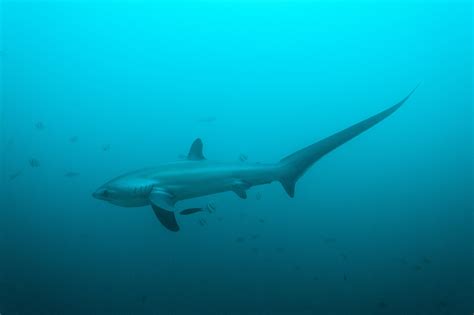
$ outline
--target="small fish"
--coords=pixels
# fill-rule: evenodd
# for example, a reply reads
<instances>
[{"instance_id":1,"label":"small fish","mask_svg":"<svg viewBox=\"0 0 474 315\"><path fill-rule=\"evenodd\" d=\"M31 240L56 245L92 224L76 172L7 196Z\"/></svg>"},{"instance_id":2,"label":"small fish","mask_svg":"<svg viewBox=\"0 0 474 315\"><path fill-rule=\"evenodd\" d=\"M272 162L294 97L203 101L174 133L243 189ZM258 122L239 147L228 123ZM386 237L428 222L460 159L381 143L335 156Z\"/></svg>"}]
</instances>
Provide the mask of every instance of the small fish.
<instances>
[{"instance_id":1,"label":"small fish","mask_svg":"<svg viewBox=\"0 0 474 315\"><path fill-rule=\"evenodd\" d=\"M301 269L302 268L298 265L295 265L294 267L295 271L300 271Z\"/></svg>"},{"instance_id":2,"label":"small fish","mask_svg":"<svg viewBox=\"0 0 474 315\"><path fill-rule=\"evenodd\" d=\"M262 196L263 195L259 192L257 192L255 197L257 201L258 200L261 200Z\"/></svg>"},{"instance_id":3,"label":"small fish","mask_svg":"<svg viewBox=\"0 0 474 315\"><path fill-rule=\"evenodd\" d=\"M260 218L259 221L259 223L263 223L261 224L265 223L265 220L262 218Z\"/></svg>"},{"instance_id":4,"label":"small fish","mask_svg":"<svg viewBox=\"0 0 474 315\"><path fill-rule=\"evenodd\" d=\"M216 209L216 205L215 202L212 201L208 202L208 203L205 208L206 208L206 210L210 213L214 213Z\"/></svg>"},{"instance_id":5,"label":"small fish","mask_svg":"<svg viewBox=\"0 0 474 315\"><path fill-rule=\"evenodd\" d=\"M422 266L418 264L414 266L414 270L417 271L421 271L422 270Z\"/></svg>"},{"instance_id":6,"label":"small fish","mask_svg":"<svg viewBox=\"0 0 474 315\"><path fill-rule=\"evenodd\" d=\"M203 210L203 208L188 208L190 209L186 209L179 212L182 215L188 215L200 212L204 211Z\"/></svg>"},{"instance_id":7,"label":"small fish","mask_svg":"<svg viewBox=\"0 0 474 315\"><path fill-rule=\"evenodd\" d=\"M219 217L216 219L220 222L224 221L223 220L223 217Z\"/></svg>"},{"instance_id":8,"label":"small fish","mask_svg":"<svg viewBox=\"0 0 474 315\"><path fill-rule=\"evenodd\" d=\"M316 281L320 279L319 278L318 276L314 276L313 279L314 280Z\"/></svg>"},{"instance_id":9,"label":"small fish","mask_svg":"<svg viewBox=\"0 0 474 315\"><path fill-rule=\"evenodd\" d=\"M260 238L260 234L252 234L250 237L251 240L255 240L259 238Z\"/></svg>"},{"instance_id":10,"label":"small fish","mask_svg":"<svg viewBox=\"0 0 474 315\"><path fill-rule=\"evenodd\" d=\"M66 174L63 176L70 178L76 177L80 175L80 173L74 172L71 171L71 172L64 173Z\"/></svg>"},{"instance_id":11,"label":"small fish","mask_svg":"<svg viewBox=\"0 0 474 315\"><path fill-rule=\"evenodd\" d=\"M73 136L72 137L71 136L69 140L71 143L75 143L79 140L78 136Z\"/></svg>"},{"instance_id":12,"label":"small fish","mask_svg":"<svg viewBox=\"0 0 474 315\"><path fill-rule=\"evenodd\" d=\"M237 237L235 241L238 243L243 243L245 241L245 237L244 237L240 236L242 237Z\"/></svg>"},{"instance_id":13,"label":"small fish","mask_svg":"<svg viewBox=\"0 0 474 315\"><path fill-rule=\"evenodd\" d=\"M424 264L431 264L432 261L431 260L429 257L423 257L422 261L423 261Z\"/></svg>"},{"instance_id":14,"label":"small fish","mask_svg":"<svg viewBox=\"0 0 474 315\"><path fill-rule=\"evenodd\" d=\"M277 249L276 247L276 252L281 253L285 252L285 249L282 247L278 247Z\"/></svg>"},{"instance_id":15,"label":"small fish","mask_svg":"<svg viewBox=\"0 0 474 315\"><path fill-rule=\"evenodd\" d=\"M205 123L211 123L215 121L216 121L216 117L212 116L208 116L210 117L204 117L199 119L198 122Z\"/></svg>"},{"instance_id":16,"label":"small fish","mask_svg":"<svg viewBox=\"0 0 474 315\"><path fill-rule=\"evenodd\" d=\"M382 300L377 303L377 307L381 309L386 309L388 306L386 302Z\"/></svg>"},{"instance_id":17,"label":"small fish","mask_svg":"<svg viewBox=\"0 0 474 315\"><path fill-rule=\"evenodd\" d=\"M448 304L446 301L442 300L441 300L436 303L436 307L441 308L445 308L449 305Z\"/></svg>"},{"instance_id":18,"label":"small fish","mask_svg":"<svg viewBox=\"0 0 474 315\"><path fill-rule=\"evenodd\" d=\"M248 156L244 154L240 154L239 159L241 162L246 162L248 160Z\"/></svg>"},{"instance_id":19,"label":"small fish","mask_svg":"<svg viewBox=\"0 0 474 315\"><path fill-rule=\"evenodd\" d=\"M343 278L345 282L346 281L347 281L348 278L346 274L345 273Z\"/></svg>"},{"instance_id":20,"label":"small fish","mask_svg":"<svg viewBox=\"0 0 474 315\"><path fill-rule=\"evenodd\" d=\"M259 248L255 248L255 247L251 249L252 253L257 254L260 252Z\"/></svg>"},{"instance_id":21,"label":"small fish","mask_svg":"<svg viewBox=\"0 0 474 315\"><path fill-rule=\"evenodd\" d=\"M332 244L336 243L337 240L335 238L329 237L324 237L323 239L324 243L328 244Z\"/></svg>"},{"instance_id":22,"label":"small fish","mask_svg":"<svg viewBox=\"0 0 474 315\"><path fill-rule=\"evenodd\" d=\"M44 126L43 122L39 121L41 122L37 122L35 125L35 128L38 130L44 130L45 128L45 124Z\"/></svg>"},{"instance_id":23,"label":"small fish","mask_svg":"<svg viewBox=\"0 0 474 315\"><path fill-rule=\"evenodd\" d=\"M346 254L345 253L341 253L341 258L345 261L347 261L347 257L348 258Z\"/></svg>"},{"instance_id":24,"label":"small fish","mask_svg":"<svg viewBox=\"0 0 474 315\"><path fill-rule=\"evenodd\" d=\"M146 303L148 298L146 297L148 296L144 295L141 297L141 304L145 304Z\"/></svg>"},{"instance_id":25,"label":"small fish","mask_svg":"<svg viewBox=\"0 0 474 315\"><path fill-rule=\"evenodd\" d=\"M37 159L33 158L29 160L29 163L32 168L38 168L40 166L40 162Z\"/></svg>"},{"instance_id":26,"label":"small fish","mask_svg":"<svg viewBox=\"0 0 474 315\"><path fill-rule=\"evenodd\" d=\"M9 180L12 181L21 175L22 175L23 171L21 170L19 170L15 172L11 174L10 173Z\"/></svg>"},{"instance_id":27,"label":"small fish","mask_svg":"<svg viewBox=\"0 0 474 315\"><path fill-rule=\"evenodd\" d=\"M105 151L109 151L111 146L109 145L111 144L106 144L102 145L102 150Z\"/></svg>"}]
</instances>

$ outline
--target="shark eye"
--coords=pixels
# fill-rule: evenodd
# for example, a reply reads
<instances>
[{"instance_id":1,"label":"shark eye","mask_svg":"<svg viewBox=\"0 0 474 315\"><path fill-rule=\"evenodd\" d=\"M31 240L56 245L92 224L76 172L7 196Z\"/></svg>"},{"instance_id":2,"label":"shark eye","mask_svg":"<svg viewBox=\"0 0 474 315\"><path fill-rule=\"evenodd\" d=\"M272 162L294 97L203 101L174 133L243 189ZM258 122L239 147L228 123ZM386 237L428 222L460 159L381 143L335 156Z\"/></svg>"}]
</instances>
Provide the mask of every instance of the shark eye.
<instances>
[{"instance_id":1,"label":"shark eye","mask_svg":"<svg viewBox=\"0 0 474 315\"><path fill-rule=\"evenodd\" d=\"M108 197L109 194L108 190L103 190L102 194L104 197Z\"/></svg>"}]
</instances>

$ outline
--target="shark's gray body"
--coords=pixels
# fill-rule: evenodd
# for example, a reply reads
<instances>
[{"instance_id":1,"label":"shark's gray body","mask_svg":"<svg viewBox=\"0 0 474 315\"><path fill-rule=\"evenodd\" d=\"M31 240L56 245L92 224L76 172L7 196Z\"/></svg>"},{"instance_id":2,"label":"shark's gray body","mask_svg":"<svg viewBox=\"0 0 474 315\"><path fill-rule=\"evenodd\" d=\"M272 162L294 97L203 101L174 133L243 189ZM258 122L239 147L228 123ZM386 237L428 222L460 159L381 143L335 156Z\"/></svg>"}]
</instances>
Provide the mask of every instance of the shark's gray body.
<instances>
[{"instance_id":1,"label":"shark's gray body","mask_svg":"<svg viewBox=\"0 0 474 315\"><path fill-rule=\"evenodd\" d=\"M210 161L204 158L202 151L203 145L200 139L195 140L191 147L186 160L164 164L158 167L139 170L122 175L110 181L98 189L92 196L123 207L137 207L151 205L156 215L162 224L171 231L178 231L179 227L175 215L175 204L182 200L228 191L233 191L240 197L245 199L247 196L246 191L253 186L266 184L276 181L280 182L290 197L293 197L296 182L305 172L312 165L324 155L378 123L396 111L409 97L413 92L395 105L369 118L294 153L273 164L247 163L223 163Z\"/></svg>"}]
</instances>

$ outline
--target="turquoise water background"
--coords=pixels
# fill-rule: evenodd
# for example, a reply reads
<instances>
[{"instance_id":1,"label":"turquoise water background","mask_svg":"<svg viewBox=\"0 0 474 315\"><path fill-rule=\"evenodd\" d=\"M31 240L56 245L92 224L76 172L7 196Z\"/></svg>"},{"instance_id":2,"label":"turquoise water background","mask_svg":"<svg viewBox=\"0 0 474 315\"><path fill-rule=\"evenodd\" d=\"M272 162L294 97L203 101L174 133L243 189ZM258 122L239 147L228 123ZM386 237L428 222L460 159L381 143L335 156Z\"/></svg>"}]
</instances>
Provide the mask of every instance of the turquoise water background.
<instances>
[{"instance_id":1,"label":"turquoise water background","mask_svg":"<svg viewBox=\"0 0 474 315\"><path fill-rule=\"evenodd\" d=\"M473 68L472 5L470 1L199 1L2 1L1 6L1 116L0 314L470 314L474 311L473 158ZM204 155L213 160L236 161L244 154L250 162L275 162L284 156L397 103L420 82L420 86L404 107L385 121L323 158L297 183L295 199L289 198L278 183L252 188L246 201L231 192L184 202L185 206L214 202L217 211L179 218L182 230L175 235L162 228L149 208L120 208L92 198L91 193L103 183L121 173L178 159L198 136L204 140Z\"/></svg>"}]
</instances>

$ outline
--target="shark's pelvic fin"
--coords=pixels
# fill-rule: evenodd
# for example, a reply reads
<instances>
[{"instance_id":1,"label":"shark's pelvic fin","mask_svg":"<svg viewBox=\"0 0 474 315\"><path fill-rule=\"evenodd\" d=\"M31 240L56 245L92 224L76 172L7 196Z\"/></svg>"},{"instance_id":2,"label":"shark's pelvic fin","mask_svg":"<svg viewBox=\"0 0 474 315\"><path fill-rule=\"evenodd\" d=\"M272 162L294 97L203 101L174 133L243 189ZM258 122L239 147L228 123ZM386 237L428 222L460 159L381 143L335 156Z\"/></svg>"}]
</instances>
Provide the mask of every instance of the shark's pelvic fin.
<instances>
[{"instance_id":1,"label":"shark's pelvic fin","mask_svg":"<svg viewBox=\"0 0 474 315\"><path fill-rule=\"evenodd\" d=\"M279 180L290 197L294 197L295 187L296 181L317 161L325 155L365 131L369 129L389 116L402 106L405 102L413 93L417 89L415 88L401 101L385 110L375 115L356 124L302 149L286 157L281 160L278 167L279 175Z\"/></svg>"},{"instance_id":2,"label":"shark's pelvic fin","mask_svg":"<svg viewBox=\"0 0 474 315\"><path fill-rule=\"evenodd\" d=\"M197 138L192 144L187 157L188 160L204 160L205 158L203 154L203 143L201 139L199 138Z\"/></svg>"},{"instance_id":3,"label":"shark's pelvic fin","mask_svg":"<svg viewBox=\"0 0 474 315\"><path fill-rule=\"evenodd\" d=\"M247 198L247 192L246 192L251 186L250 184L246 182L241 180L238 180L233 184L232 189L240 198L245 199Z\"/></svg>"},{"instance_id":4,"label":"shark's pelvic fin","mask_svg":"<svg viewBox=\"0 0 474 315\"><path fill-rule=\"evenodd\" d=\"M151 205L156 216L161 223L169 230L175 232L179 231L179 227L175 217L174 208L174 203L170 194L162 190L158 189L153 189L149 197Z\"/></svg>"}]
</instances>

